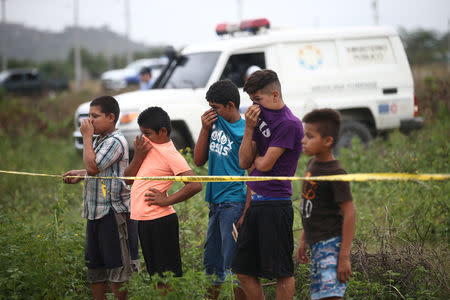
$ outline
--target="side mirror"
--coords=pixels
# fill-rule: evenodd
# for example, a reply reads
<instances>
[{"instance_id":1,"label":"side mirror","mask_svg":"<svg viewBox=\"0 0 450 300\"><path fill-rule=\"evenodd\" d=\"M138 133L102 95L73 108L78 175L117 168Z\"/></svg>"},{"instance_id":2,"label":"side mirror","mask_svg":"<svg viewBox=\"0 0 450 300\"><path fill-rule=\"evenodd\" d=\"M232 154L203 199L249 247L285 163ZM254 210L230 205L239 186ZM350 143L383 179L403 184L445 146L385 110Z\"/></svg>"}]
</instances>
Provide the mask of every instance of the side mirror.
<instances>
[{"instance_id":1,"label":"side mirror","mask_svg":"<svg viewBox=\"0 0 450 300\"><path fill-rule=\"evenodd\" d=\"M176 59L178 55L176 51L173 46L167 46L165 50L165 54L170 61L172 61Z\"/></svg>"}]
</instances>

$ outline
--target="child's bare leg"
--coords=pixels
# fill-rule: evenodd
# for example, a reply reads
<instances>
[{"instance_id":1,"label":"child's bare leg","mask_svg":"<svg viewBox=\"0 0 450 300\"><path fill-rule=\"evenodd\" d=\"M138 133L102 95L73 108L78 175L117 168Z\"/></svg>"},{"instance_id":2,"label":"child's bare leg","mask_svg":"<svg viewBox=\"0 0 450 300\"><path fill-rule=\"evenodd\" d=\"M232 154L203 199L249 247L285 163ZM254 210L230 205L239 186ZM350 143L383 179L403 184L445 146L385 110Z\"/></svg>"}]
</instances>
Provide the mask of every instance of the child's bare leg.
<instances>
[{"instance_id":1,"label":"child's bare leg","mask_svg":"<svg viewBox=\"0 0 450 300\"><path fill-rule=\"evenodd\" d=\"M221 285L213 285L212 287L208 288L207 293L208 300L209 299L214 300L218 299L218 297L220 293Z\"/></svg>"},{"instance_id":2,"label":"child's bare leg","mask_svg":"<svg viewBox=\"0 0 450 300\"><path fill-rule=\"evenodd\" d=\"M239 280L243 290L247 299L261 300L265 300L265 299L261 284L258 278L252 276L241 274L236 274Z\"/></svg>"},{"instance_id":3,"label":"child's bare leg","mask_svg":"<svg viewBox=\"0 0 450 300\"><path fill-rule=\"evenodd\" d=\"M167 284L159 282L157 285L157 287L160 292L162 296L166 296L168 292L172 291L170 284Z\"/></svg>"},{"instance_id":4,"label":"child's bare leg","mask_svg":"<svg viewBox=\"0 0 450 300\"><path fill-rule=\"evenodd\" d=\"M122 288L122 283L111 282L111 288L113 292L116 299L122 300L126 300L127 298L127 290L120 291L121 286Z\"/></svg>"},{"instance_id":5,"label":"child's bare leg","mask_svg":"<svg viewBox=\"0 0 450 300\"><path fill-rule=\"evenodd\" d=\"M107 285L108 287L106 280L105 282L91 283L91 288L92 296L94 300L102 300L106 299Z\"/></svg>"},{"instance_id":6,"label":"child's bare leg","mask_svg":"<svg viewBox=\"0 0 450 300\"><path fill-rule=\"evenodd\" d=\"M234 291L235 300L245 300L247 299L243 290L241 287L236 287L235 286Z\"/></svg>"},{"instance_id":7,"label":"child's bare leg","mask_svg":"<svg viewBox=\"0 0 450 300\"><path fill-rule=\"evenodd\" d=\"M294 277L285 277L283 278L278 278L277 281L276 299L278 300L293 299L295 290L295 284Z\"/></svg>"}]
</instances>

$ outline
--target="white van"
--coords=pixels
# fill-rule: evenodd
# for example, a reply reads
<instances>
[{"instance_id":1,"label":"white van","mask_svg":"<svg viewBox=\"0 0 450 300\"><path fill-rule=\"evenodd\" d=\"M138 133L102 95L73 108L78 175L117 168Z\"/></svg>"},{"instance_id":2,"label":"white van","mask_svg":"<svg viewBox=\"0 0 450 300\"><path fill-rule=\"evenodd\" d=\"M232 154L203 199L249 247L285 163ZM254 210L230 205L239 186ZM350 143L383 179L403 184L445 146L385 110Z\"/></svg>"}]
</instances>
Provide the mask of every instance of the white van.
<instances>
[{"instance_id":1,"label":"white van","mask_svg":"<svg viewBox=\"0 0 450 300\"><path fill-rule=\"evenodd\" d=\"M201 128L201 116L209 107L204 95L210 85L221 79L230 79L239 87L241 94L241 113L252 104L247 94L242 91L244 75L248 67L254 65L276 71L281 81L283 100L300 119L312 109L327 107L339 110L343 118L341 137L338 147L347 145L355 135L365 144L378 133L397 128L409 130L421 127L422 121L417 115L412 74L399 36L393 28L379 27L361 27L305 30L293 29L271 29L267 19L244 21L238 27L220 23L215 29L221 37L216 41L188 46L178 55L168 52L170 61L151 90L134 92L116 95L122 112L118 126L126 137L131 148L138 132L137 115L149 106L160 106L169 113L173 124L172 138L178 148L193 147ZM79 106L75 116L76 128L74 135L76 148L82 149L79 120L88 116L89 102Z\"/></svg>"}]
</instances>

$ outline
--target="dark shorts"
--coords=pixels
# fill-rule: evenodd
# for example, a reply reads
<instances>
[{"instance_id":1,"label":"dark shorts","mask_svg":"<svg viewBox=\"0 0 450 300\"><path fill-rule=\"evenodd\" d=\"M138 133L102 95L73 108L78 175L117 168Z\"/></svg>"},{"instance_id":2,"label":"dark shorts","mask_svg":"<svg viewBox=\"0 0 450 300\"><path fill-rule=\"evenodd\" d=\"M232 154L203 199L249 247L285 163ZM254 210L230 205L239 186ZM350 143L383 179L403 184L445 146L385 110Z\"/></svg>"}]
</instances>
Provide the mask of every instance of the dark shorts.
<instances>
[{"instance_id":1,"label":"dark shorts","mask_svg":"<svg viewBox=\"0 0 450 300\"><path fill-rule=\"evenodd\" d=\"M281 200L269 201L252 201L246 213L244 221L239 231L238 240L236 246L235 254L232 265L232 270L234 273L267 278L280 278L293 276L294 269L292 256L294 247L292 225L293 227L293 213L292 202L289 200Z\"/></svg>"},{"instance_id":2,"label":"dark shorts","mask_svg":"<svg viewBox=\"0 0 450 300\"><path fill-rule=\"evenodd\" d=\"M138 269L138 264L139 258L138 251L137 228L137 223L129 218L129 213L122 213L116 214L112 211L101 219L91 220L87 220L86 237L85 258L88 269L87 275L90 282L102 282L106 281L117 282L124 282L129 280L133 271Z\"/></svg>"},{"instance_id":3,"label":"dark shorts","mask_svg":"<svg viewBox=\"0 0 450 300\"><path fill-rule=\"evenodd\" d=\"M167 216L153 220L143 221L138 221L138 229L140 242L147 269L150 275L158 273L161 277L164 272L170 271L174 273L176 277L182 277L182 269L179 242L179 226L177 214L174 213Z\"/></svg>"}]
</instances>

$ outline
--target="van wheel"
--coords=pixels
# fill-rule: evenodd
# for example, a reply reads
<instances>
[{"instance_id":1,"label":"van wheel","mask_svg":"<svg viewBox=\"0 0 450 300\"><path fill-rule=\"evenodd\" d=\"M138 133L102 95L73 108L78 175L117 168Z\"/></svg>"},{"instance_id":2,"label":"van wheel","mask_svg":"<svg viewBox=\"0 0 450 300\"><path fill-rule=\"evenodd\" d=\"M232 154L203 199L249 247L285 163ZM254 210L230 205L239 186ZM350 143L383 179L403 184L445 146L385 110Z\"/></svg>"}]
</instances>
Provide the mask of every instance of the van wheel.
<instances>
[{"instance_id":1,"label":"van wheel","mask_svg":"<svg viewBox=\"0 0 450 300\"><path fill-rule=\"evenodd\" d=\"M175 146L178 150L184 149L189 146L189 144L186 137L185 137L181 131L175 128L172 128L172 130L170 136Z\"/></svg>"},{"instance_id":2,"label":"van wheel","mask_svg":"<svg viewBox=\"0 0 450 300\"><path fill-rule=\"evenodd\" d=\"M340 136L334 150L334 154L338 155L340 148L344 147L349 148L354 137L358 138L362 145L366 145L372 138L370 131L365 125L359 122L355 121L343 121L341 125Z\"/></svg>"}]
</instances>

